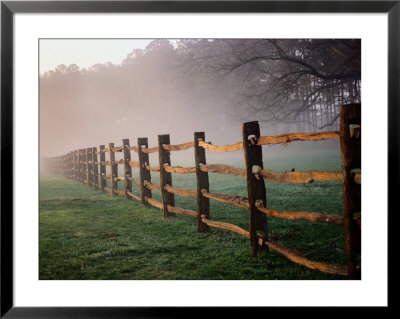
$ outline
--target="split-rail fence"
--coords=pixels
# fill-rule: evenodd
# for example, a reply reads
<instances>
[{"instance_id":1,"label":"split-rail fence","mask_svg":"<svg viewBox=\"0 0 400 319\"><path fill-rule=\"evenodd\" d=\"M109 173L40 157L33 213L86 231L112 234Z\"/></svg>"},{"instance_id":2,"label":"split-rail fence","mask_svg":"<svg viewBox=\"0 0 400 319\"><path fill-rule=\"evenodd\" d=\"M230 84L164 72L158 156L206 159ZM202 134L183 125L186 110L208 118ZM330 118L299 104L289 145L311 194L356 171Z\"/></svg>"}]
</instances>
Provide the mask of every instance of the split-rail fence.
<instances>
[{"instance_id":1,"label":"split-rail fence","mask_svg":"<svg viewBox=\"0 0 400 319\"><path fill-rule=\"evenodd\" d=\"M361 267L357 263L357 256L361 250L361 216L355 213L361 212L361 104L341 105L340 114L340 131L304 133L291 133L273 136L261 136L258 122L247 122L242 125L242 141L232 145L216 146L206 142L204 132L194 132L194 141L175 145L170 144L170 135L158 135L158 146L148 148L148 138L138 138L137 146L130 146L129 139L123 139L121 146L115 147L113 143L90 148L75 150L65 155L50 159L50 165L54 173L71 179L75 179L108 193L112 196L117 195L124 195L126 199L134 199L145 205L150 205L162 210L164 218L180 214L197 218L197 232L208 232L211 227L229 230L249 238L253 255L273 249L294 262L319 271L346 276L350 279L361 279ZM298 252L272 241L268 237L268 227L267 216L294 220L299 219L315 222L329 223L343 226L345 230L345 237L347 264L331 264L310 260ZM343 193L344 215L309 212L279 211L267 207L265 180L280 183L309 183L315 181L342 181ZM262 145L287 144L296 141L313 141L340 138L340 146L342 167L342 171L300 171L276 172L263 168ZM250 222L249 231L236 225L211 219L209 205L210 199L232 204L249 210ZM247 198L209 192L209 172L242 176L247 180ZM224 152L244 150L245 169L223 164L206 164L206 150L213 152ZM185 150L194 147L195 167L171 166L170 152ZM180 189L172 187L172 173L186 174L195 173L197 181L197 190ZM197 211L176 207L173 195L195 197L197 202ZM159 166L149 166L149 153L158 152ZM158 172L160 176L160 184L151 184L151 172ZM161 192L161 202L152 198L153 189ZM132 168L139 168L139 176L138 181L132 177ZM132 183L138 184L140 191L139 195L133 194ZM124 165L124 176L118 176L118 165ZM115 152L123 152L123 159L115 161ZM138 161L131 160L131 151L138 153ZM119 190L116 184L120 181L124 181L124 190ZM106 175L107 165L111 173ZM110 180L109 186L106 179Z\"/></svg>"}]
</instances>

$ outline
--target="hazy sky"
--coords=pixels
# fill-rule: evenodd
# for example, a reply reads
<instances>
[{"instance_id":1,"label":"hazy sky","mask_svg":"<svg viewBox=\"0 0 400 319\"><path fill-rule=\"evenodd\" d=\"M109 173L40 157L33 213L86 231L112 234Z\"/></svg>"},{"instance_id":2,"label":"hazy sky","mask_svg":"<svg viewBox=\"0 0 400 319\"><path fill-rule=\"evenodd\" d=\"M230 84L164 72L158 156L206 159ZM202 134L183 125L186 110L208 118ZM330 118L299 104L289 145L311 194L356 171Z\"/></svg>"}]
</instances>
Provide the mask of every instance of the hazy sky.
<instances>
[{"instance_id":1,"label":"hazy sky","mask_svg":"<svg viewBox=\"0 0 400 319\"><path fill-rule=\"evenodd\" d=\"M144 49L153 39L41 39L39 44L40 46L40 74L50 70L54 70L58 65L63 64L67 65L75 64L82 68L87 68L97 63L103 63L110 62L114 64L120 64L126 57L128 53L132 52L135 48Z\"/></svg>"}]
</instances>

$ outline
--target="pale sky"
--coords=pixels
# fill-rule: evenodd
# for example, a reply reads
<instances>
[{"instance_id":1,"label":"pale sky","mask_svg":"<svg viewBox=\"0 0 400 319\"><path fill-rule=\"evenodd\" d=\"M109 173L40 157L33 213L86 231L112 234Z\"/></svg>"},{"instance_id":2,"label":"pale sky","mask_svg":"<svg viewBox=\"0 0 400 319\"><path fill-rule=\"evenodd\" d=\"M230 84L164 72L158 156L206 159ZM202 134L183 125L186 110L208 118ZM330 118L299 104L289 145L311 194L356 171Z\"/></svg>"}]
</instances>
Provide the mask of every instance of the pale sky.
<instances>
[{"instance_id":1,"label":"pale sky","mask_svg":"<svg viewBox=\"0 0 400 319\"><path fill-rule=\"evenodd\" d=\"M97 63L103 63L110 62L114 64L119 64L126 58L127 54L131 52L135 49L143 49L154 39L40 39L39 46L40 59L39 64L41 75L47 71L53 70L59 65L64 64L66 65L75 64L82 68L87 68Z\"/></svg>"}]
</instances>

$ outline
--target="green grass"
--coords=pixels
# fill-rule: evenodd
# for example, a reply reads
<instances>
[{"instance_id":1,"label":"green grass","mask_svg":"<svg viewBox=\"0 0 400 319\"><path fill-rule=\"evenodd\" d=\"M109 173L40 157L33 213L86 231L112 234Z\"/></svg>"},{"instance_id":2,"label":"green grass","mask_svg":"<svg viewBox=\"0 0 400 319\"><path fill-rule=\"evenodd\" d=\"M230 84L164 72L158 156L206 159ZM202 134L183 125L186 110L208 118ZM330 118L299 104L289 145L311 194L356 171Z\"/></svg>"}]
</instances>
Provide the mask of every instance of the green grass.
<instances>
[{"instance_id":1,"label":"green grass","mask_svg":"<svg viewBox=\"0 0 400 319\"><path fill-rule=\"evenodd\" d=\"M76 181L47 176L40 179L40 234L39 265L40 279L71 279L86 280L101 279L105 280L148 279L208 280L229 279L254 280L277 279L291 280L302 279L345 279L345 277L327 274L298 265L273 251L266 255L252 257L249 240L235 233L213 228L206 234L196 232L196 221L193 217L177 215L173 218L163 219L160 209L143 206L136 201L127 200L122 196L112 196ZM271 239L288 247L298 250L308 258L324 262L344 264L346 259L344 251L344 227L328 224L268 218L268 223ZM280 210L324 212L335 214L343 214L341 182L302 184L277 184L266 182L268 207ZM318 152L311 155L307 152L297 152L291 154L268 156L264 167L278 171L289 170L294 167L298 170L340 170L340 161L337 152ZM233 223L248 230L249 216L247 210L230 205L210 200L211 219ZM209 173L210 192L246 196L245 180L240 177ZM173 174L173 185L180 188L195 189L196 183L194 174L185 175ZM175 196L176 206L195 210L195 199ZM152 173L153 184L158 182L157 174ZM153 190L153 197L160 200L159 192ZM231 164L243 165L233 160ZM137 187L133 192L139 194Z\"/></svg>"}]
</instances>

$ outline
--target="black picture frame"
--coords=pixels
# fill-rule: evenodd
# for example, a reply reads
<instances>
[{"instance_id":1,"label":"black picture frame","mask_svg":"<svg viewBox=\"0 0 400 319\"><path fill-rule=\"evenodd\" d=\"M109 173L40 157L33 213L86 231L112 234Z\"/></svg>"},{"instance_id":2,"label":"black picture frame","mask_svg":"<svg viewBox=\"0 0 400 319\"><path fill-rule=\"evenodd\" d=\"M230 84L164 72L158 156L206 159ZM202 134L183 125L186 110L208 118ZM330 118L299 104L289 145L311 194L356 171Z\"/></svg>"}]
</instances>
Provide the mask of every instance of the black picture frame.
<instances>
[{"instance_id":1,"label":"black picture frame","mask_svg":"<svg viewBox=\"0 0 400 319\"><path fill-rule=\"evenodd\" d=\"M194 313L198 315L227 315L231 311L237 313L238 309L213 308L190 308L170 307L166 308L116 307L35 307L31 308L14 307L13 300L13 142L13 23L14 13L120 13L124 12L155 13L201 13L224 12L255 13L259 12L280 13L388 13L388 19L388 171L388 218L390 218L389 211L393 213L398 212L398 206L395 199L398 195L399 177L399 163L400 125L398 125L399 116L400 68L400 1L365 1L358 1L1 1L1 282L1 317L12 318L162 318L190 317ZM271 315L271 309L265 310L253 306L250 312L246 308L246 317L250 317L256 311L266 311L265 315ZM389 297L388 306L383 309L390 309L391 303ZM299 315L305 309L297 309ZM390 233L388 228L388 245Z\"/></svg>"}]
</instances>

